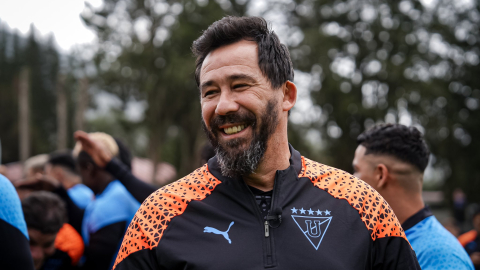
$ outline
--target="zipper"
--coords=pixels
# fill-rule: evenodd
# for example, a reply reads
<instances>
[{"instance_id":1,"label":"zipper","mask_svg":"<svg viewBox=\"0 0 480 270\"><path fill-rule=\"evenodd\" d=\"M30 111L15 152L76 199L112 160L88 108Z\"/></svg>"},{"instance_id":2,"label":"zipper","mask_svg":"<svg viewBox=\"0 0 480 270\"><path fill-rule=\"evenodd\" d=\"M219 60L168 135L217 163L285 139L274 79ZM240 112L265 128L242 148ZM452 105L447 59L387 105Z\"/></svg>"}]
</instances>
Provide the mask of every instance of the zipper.
<instances>
[{"instance_id":1,"label":"zipper","mask_svg":"<svg viewBox=\"0 0 480 270\"><path fill-rule=\"evenodd\" d=\"M266 219L264 224L265 228L265 237L268 238L269 236L269 224L267 220Z\"/></svg>"},{"instance_id":2,"label":"zipper","mask_svg":"<svg viewBox=\"0 0 480 270\"><path fill-rule=\"evenodd\" d=\"M276 266L276 256L274 255L273 246L274 246L273 235L271 235L270 228L271 226L268 220L268 214L267 216L267 220L264 220L262 213L256 201L255 196L247 184L242 180L245 186L250 194L256 209L257 217L260 221L263 226L263 233L264 237L263 241L265 249L264 250L264 268L270 268ZM274 181L274 186L272 194L270 212L274 211L273 210L275 195L277 188L278 171L277 170Z\"/></svg>"}]
</instances>

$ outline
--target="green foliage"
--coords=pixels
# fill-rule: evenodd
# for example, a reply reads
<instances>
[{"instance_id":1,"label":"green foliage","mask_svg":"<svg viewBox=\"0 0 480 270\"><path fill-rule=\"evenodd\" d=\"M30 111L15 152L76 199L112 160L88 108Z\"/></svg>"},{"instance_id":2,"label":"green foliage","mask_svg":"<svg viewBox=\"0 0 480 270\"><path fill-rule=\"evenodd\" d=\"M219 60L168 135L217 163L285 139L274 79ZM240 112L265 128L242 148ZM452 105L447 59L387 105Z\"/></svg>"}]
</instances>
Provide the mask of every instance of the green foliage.
<instances>
[{"instance_id":1,"label":"green foliage","mask_svg":"<svg viewBox=\"0 0 480 270\"><path fill-rule=\"evenodd\" d=\"M480 161L480 121L480 100L479 59L480 53L479 38L480 13L477 2L438 1L438 5L426 8L417 2L407 0L399 1L378 0L366 1L351 0L343 1L320 1L298 0L288 5L281 5L273 1L264 15L268 17L271 10L283 10L290 28L300 27L301 37L291 48L291 54L297 69L306 72L310 81L308 88L314 105L322 109L314 124L292 114L296 130L302 130L305 134L313 130L320 131L321 141L309 141L310 145L321 144L323 152L316 151L311 147L304 147L302 152L330 165L351 171L351 164L358 134L376 122L396 122L415 125L423 131L434 156L433 164L437 173L427 180L427 187L436 188L442 183L442 178L446 178L445 190L449 191L456 187L464 188L470 198L480 199L480 169L477 165Z\"/></svg>"},{"instance_id":2,"label":"green foliage","mask_svg":"<svg viewBox=\"0 0 480 270\"><path fill-rule=\"evenodd\" d=\"M140 124L145 127L148 138L147 156L157 161L162 160L172 163L179 171L179 175L184 175L199 165L199 151L206 139L201 131L199 93L193 77L195 64L190 49L192 43L210 24L228 14L236 14L241 15L245 13L246 5L234 3L228 7L213 1L105 1L100 11L88 6L82 17L88 25L97 32L101 42L100 49L95 59L100 75L93 81L100 88L116 95L126 104L131 97L148 102L145 117ZM135 141L134 137L126 140ZM137 154L143 152L135 149Z\"/></svg>"},{"instance_id":3,"label":"green foliage","mask_svg":"<svg viewBox=\"0 0 480 270\"><path fill-rule=\"evenodd\" d=\"M25 39L16 33L12 33L6 26L0 24L0 138L2 142L2 163L17 161L19 159L18 94L17 89L20 82L19 73L24 68L28 68L30 72L30 123L31 151L32 155L49 152L55 149L56 120L55 101L55 88L57 75L59 67L59 55L54 46L53 37L44 44L38 42L35 35L36 31L32 25L29 37Z\"/></svg>"}]
</instances>

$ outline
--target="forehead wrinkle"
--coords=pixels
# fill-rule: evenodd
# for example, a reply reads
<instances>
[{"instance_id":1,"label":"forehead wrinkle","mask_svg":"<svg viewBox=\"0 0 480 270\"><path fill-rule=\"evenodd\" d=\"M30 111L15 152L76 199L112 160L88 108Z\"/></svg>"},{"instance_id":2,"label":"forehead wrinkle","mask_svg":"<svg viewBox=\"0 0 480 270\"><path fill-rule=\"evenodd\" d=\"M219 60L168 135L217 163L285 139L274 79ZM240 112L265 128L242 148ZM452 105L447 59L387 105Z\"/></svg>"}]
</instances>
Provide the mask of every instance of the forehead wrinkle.
<instances>
[{"instance_id":1,"label":"forehead wrinkle","mask_svg":"<svg viewBox=\"0 0 480 270\"><path fill-rule=\"evenodd\" d=\"M227 68L227 72L229 67L230 68L231 68L239 66L242 67L249 69L249 71L248 73L252 75L243 74L245 73L245 71L242 75L242 70L237 71L233 71L234 74L231 74L225 77L229 78L227 79L232 79L231 76L234 75L247 76L258 81L257 77L257 72L255 72L253 67L246 65L239 64L235 64L233 65L229 65L225 66L225 65L220 67L209 70L203 73L201 73L200 78L200 80L202 80L201 78L204 77L210 73L215 71L219 71L225 68ZM216 81L211 79L207 81ZM222 76L223 79L225 76ZM204 83L200 84L203 85L203 84Z\"/></svg>"}]
</instances>

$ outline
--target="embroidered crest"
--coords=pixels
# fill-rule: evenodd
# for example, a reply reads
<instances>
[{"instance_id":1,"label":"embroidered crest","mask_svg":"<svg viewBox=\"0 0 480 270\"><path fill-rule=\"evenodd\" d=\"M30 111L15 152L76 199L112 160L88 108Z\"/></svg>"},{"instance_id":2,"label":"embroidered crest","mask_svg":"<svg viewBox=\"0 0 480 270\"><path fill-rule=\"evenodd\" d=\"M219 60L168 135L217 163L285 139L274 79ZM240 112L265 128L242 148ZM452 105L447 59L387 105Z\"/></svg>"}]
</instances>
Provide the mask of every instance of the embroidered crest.
<instances>
[{"instance_id":1,"label":"embroidered crest","mask_svg":"<svg viewBox=\"0 0 480 270\"><path fill-rule=\"evenodd\" d=\"M298 209L293 208L292 211L292 217L296 224L317 251L329 226L332 220L332 216L328 216L331 212L327 210L323 211L319 210L315 211L311 209L310 210ZM309 214L307 215L293 215L298 213L299 210L301 214ZM326 216L322 216L324 212Z\"/></svg>"}]
</instances>

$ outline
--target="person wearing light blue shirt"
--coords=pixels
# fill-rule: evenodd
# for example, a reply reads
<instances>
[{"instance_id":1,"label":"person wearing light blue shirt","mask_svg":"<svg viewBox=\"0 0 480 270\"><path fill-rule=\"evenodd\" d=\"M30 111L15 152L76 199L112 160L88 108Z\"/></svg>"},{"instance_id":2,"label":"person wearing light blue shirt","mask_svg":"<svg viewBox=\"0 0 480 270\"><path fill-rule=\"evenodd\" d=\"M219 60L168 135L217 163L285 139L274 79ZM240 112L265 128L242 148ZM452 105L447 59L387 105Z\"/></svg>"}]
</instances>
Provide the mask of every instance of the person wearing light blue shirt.
<instances>
[{"instance_id":1,"label":"person wearing light blue shirt","mask_svg":"<svg viewBox=\"0 0 480 270\"><path fill-rule=\"evenodd\" d=\"M430 269L440 270L447 269L474 269L471 261L467 254L458 241L451 233L447 231L433 215L429 208L425 207L401 224L409 241L417 256L417 258L423 270Z\"/></svg>"},{"instance_id":2,"label":"person wearing light blue shirt","mask_svg":"<svg viewBox=\"0 0 480 270\"><path fill-rule=\"evenodd\" d=\"M396 124L379 124L357 136L358 145L353 162L354 174L379 192L391 207L400 222L423 270L441 270L445 269L466 270L474 270L472 262L458 240L439 223L430 210L424 203L422 196L423 174L428 162L430 152L422 135L417 128Z\"/></svg>"},{"instance_id":3,"label":"person wearing light blue shirt","mask_svg":"<svg viewBox=\"0 0 480 270\"><path fill-rule=\"evenodd\" d=\"M92 190L82 183L81 178L78 174L76 168L75 160L70 152L57 152L50 154L49 159L45 167L45 171L47 175L59 181L63 187L67 190L68 195L78 208L85 209L89 203L93 200L94 194Z\"/></svg>"},{"instance_id":4,"label":"person wearing light blue shirt","mask_svg":"<svg viewBox=\"0 0 480 270\"><path fill-rule=\"evenodd\" d=\"M7 178L0 174L0 239L1 243L0 248L0 268L5 270L16 269L34 269L33 262L29 246L29 238L20 200L14 187L10 181Z\"/></svg>"}]
</instances>

